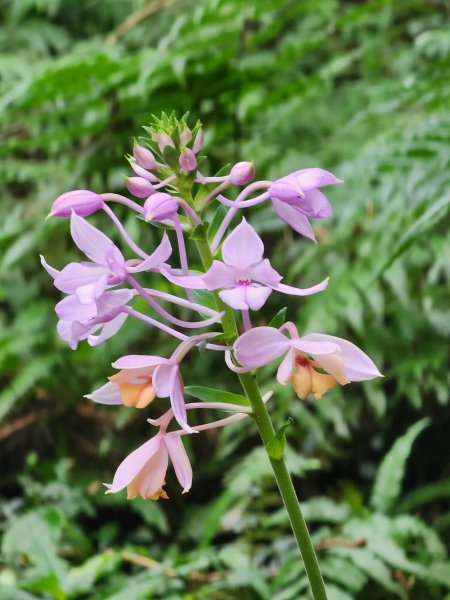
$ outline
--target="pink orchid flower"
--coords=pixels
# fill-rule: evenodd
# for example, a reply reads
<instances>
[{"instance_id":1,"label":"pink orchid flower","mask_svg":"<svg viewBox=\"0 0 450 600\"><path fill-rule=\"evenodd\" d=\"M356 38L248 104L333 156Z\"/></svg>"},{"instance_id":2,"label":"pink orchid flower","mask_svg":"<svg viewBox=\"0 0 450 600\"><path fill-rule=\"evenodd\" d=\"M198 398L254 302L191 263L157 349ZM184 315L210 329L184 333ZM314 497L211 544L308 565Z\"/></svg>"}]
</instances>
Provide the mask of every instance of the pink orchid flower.
<instances>
[{"instance_id":1,"label":"pink orchid flower","mask_svg":"<svg viewBox=\"0 0 450 600\"><path fill-rule=\"evenodd\" d=\"M109 378L109 382L85 397L99 403L106 404L132 406L139 408L145 408L155 397L164 398L169 397L174 416L183 430L189 433L196 431L187 424L187 414L184 399L184 384L179 365L181 361L190 349L201 341L218 335L214 332L191 337L179 344L169 359L148 355L130 355L122 357L112 364L113 368L120 369L119 373Z\"/></svg>"},{"instance_id":2,"label":"pink orchid flower","mask_svg":"<svg viewBox=\"0 0 450 600\"><path fill-rule=\"evenodd\" d=\"M317 285L306 289L295 288L281 283L282 277L271 265L269 259L263 259L264 247L263 242L251 225L243 218L241 224L236 227L223 243L222 252L223 262L215 260L209 270L203 275L192 275L180 276L162 266L161 273L172 282L190 289L206 289L210 291L223 288L219 295L223 301L234 309L247 310L258 310L262 307L273 290L284 293L297 296L307 296L324 290L328 284L328 278Z\"/></svg>"},{"instance_id":3,"label":"pink orchid flower","mask_svg":"<svg viewBox=\"0 0 450 600\"><path fill-rule=\"evenodd\" d=\"M344 385L351 382L369 380L382 376L372 360L354 344L342 338L314 332L300 337L293 323L286 323L282 329L287 329L291 335L290 339L280 330L268 326L258 327L246 332L237 339L234 345L235 355L240 364L249 369L254 369L267 364L285 354L285 356L278 369L277 380L285 386L290 380L299 398L304 399L310 394L314 394L317 399L338 383ZM318 369L326 372L321 373Z\"/></svg>"},{"instance_id":4,"label":"pink orchid flower","mask_svg":"<svg viewBox=\"0 0 450 600\"><path fill-rule=\"evenodd\" d=\"M55 310L59 318L57 329L59 336L68 343L71 349L76 350L79 341L87 339L89 345L94 346L98 345L116 334L122 326L128 316L123 310L124 306L134 297L130 289L106 291L103 293L96 303L82 304L75 295L69 295L56 305ZM93 334L100 330L99 336Z\"/></svg>"},{"instance_id":5,"label":"pink orchid flower","mask_svg":"<svg viewBox=\"0 0 450 600\"><path fill-rule=\"evenodd\" d=\"M127 499L133 499L139 495L144 499L158 500L160 498L168 499L168 494L163 490L170 457L174 468L176 476L183 490L183 494L190 490L192 483L192 468L187 454L182 442L180 434L176 432L167 433L162 426L159 433L134 451L119 465L111 484L105 484L108 489L108 493L116 493L127 487Z\"/></svg>"},{"instance_id":6,"label":"pink orchid flower","mask_svg":"<svg viewBox=\"0 0 450 600\"><path fill-rule=\"evenodd\" d=\"M169 239L165 233L160 244L150 256L144 260L127 262L118 247L103 233L73 212L71 218L71 234L75 243L90 261L70 263L60 271L50 267L41 255L41 261L43 266L54 279L54 284L56 288L65 293L75 295L80 304L89 304L98 302L105 290L123 282L128 274L156 269L168 259L171 253L171 247Z\"/></svg>"},{"instance_id":7,"label":"pink orchid flower","mask_svg":"<svg viewBox=\"0 0 450 600\"><path fill-rule=\"evenodd\" d=\"M315 235L308 218L323 218L332 216L332 207L327 198L318 188L343 182L327 171L319 168L307 168L295 172L274 182L268 189L268 193L271 199L274 210L279 218L300 234L315 241Z\"/></svg>"},{"instance_id":8,"label":"pink orchid flower","mask_svg":"<svg viewBox=\"0 0 450 600\"><path fill-rule=\"evenodd\" d=\"M105 484L108 489L108 493L116 493L127 487L128 499L132 499L139 495L145 499L157 500L161 498L168 499L167 495L163 488L165 484L165 478L170 458L174 467L175 473L184 493L188 492L192 484L192 469L188 457L181 440L186 431L182 430L167 433L167 429L174 415L172 408L156 420L148 419L149 424L160 427L159 433L136 450L125 459L118 468L114 477L112 484ZM197 426L194 431L198 432L229 425L246 418L251 412L250 407L217 402L195 402L186 405L186 409L216 409L234 412L231 416ZM267 402L272 395L272 390L263 395L263 402Z\"/></svg>"},{"instance_id":9,"label":"pink orchid flower","mask_svg":"<svg viewBox=\"0 0 450 600\"><path fill-rule=\"evenodd\" d=\"M83 304L75 294L68 295L55 306L55 311L59 318L57 329L60 338L68 343L71 349L75 350L81 340L87 339L90 346L95 346L115 335L125 321L128 315L123 312L123 308L133 297L131 290L112 290L103 292L97 299L95 303ZM49 274L55 279L59 276L60 272L46 263L41 255L41 262ZM100 335L92 335L100 330Z\"/></svg>"},{"instance_id":10,"label":"pink orchid flower","mask_svg":"<svg viewBox=\"0 0 450 600\"><path fill-rule=\"evenodd\" d=\"M110 381L103 386L86 397L96 402L106 404L122 404L126 406L134 406L138 408L144 408L157 396L161 398L170 397L171 404L176 419L184 430L192 433L193 429L187 424L184 397L184 385L177 360L148 355L128 355L117 360L112 365L115 369L120 369L119 373L110 377Z\"/></svg>"}]
</instances>

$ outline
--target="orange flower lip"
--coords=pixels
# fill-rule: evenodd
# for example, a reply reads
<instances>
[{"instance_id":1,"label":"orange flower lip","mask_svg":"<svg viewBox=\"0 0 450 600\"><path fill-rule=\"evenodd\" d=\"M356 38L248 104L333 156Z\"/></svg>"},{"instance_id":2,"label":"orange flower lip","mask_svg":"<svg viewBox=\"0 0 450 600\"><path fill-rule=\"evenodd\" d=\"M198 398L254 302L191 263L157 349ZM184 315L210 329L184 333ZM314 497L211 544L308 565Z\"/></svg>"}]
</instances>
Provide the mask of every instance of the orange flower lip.
<instances>
[{"instance_id":1,"label":"orange flower lip","mask_svg":"<svg viewBox=\"0 0 450 600\"><path fill-rule=\"evenodd\" d=\"M333 388L337 383L336 379L328 373L321 373L315 370L309 360L302 357L296 357L297 368L292 376L291 381L293 387L297 395L300 399L305 400L311 393L318 400L329 390Z\"/></svg>"},{"instance_id":2,"label":"orange flower lip","mask_svg":"<svg viewBox=\"0 0 450 600\"><path fill-rule=\"evenodd\" d=\"M109 380L117 384L122 400L124 406L142 409L148 406L154 399L156 395L151 376L141 375L133 381L125 380L121 375L122 372L119 373L113 376L109 377Z\"/></svg>"}]
</instances>

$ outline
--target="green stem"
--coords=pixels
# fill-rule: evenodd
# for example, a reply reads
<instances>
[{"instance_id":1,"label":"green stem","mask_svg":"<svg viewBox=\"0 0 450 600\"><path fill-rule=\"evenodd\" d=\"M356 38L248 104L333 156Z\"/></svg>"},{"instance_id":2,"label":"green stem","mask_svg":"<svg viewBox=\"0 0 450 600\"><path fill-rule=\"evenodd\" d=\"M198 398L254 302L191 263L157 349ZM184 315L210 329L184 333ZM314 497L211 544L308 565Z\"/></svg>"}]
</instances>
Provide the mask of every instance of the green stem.
<instances>
[{"instance_id":1,"label":"green stem","mask_svg":"<svg viewBox=\"0 0 450 600\"><path fill-rule=\"evenodd\" d=\"M327 600L327 596L316 554L303 516L300 507L290 474L283 459L274 459L269 456L273 472L290 520L291 527L295 536L308 578L314 600ZM276 433L266 406L262 399L255 375L248 373L238 374L241 385L252 408L252 413L265 449ZM223 332L235 336L239 334L232 309L221 300L216 291L214 293L217 308L225 313L222 319ZM205 271L212 265L213 257L208 242L204 239L196 239L196 243Z\"/></svg>"}]
</instances>

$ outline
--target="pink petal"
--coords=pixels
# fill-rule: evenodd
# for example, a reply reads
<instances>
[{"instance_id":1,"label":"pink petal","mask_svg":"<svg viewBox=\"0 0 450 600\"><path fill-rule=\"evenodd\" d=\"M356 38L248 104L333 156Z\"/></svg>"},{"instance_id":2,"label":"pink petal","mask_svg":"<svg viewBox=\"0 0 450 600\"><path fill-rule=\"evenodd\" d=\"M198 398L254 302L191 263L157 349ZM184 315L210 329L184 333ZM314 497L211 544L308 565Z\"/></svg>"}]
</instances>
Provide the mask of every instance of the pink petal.
<instances>
[{"instance_id":1,"label":"pink petal","mask_svg":"<svg viewBox=\"0 0 450 600\"><path fill-rule=\"evenodd\" d=\"M334 378L340 385L345 385L351 382L346 372L345 365L343 359L341 355L337 353L334 354L326 355L315 356L317 355L312 355L316 362L320 365L322 369L334 377Z\"/></svg>"},{"instance_id":2,"label":"pink petal","mask_svg":"<svg viewBox=\"0 0 450 600\"><path fill-rule=\"evenodd\" d=\"M262 260L264 249L263 242L251 225L249 225L246 221L243 217L241 224L237 226L227 238L223 244L222 249L222 255L224 262L230 266L240 269L244 269L250 265L258 262Z\"/></svg>"},{"instance_id":3,"label":"pink petal","mask_svg":"<svg viewBox=\"0 0 450 600\"><path fill-rule=\"evenodd\" d=\"M295 357L295 351L292 349L290 349L284 358L279 367L277 373L277 380L280 384L284 385L289 382L293 374L294 363Z\"/></svg>"},{"instance_id":4,"label":"pink petal","mask_svg":"<svg viewBox=\"0 0 450 600\"><path fill-rule=\"evenodd\" d=\"M342 183L342 180L339 179L330 172L320 168L307 168L294 172L293 175L297 177L302 187L305 191L333 184Z\"/></svg>"},{"instance_id":5,"label":"pink petal","mask_svg":"<svg viewBox=\"0 0 450 600\"><path fill-rule=\"evenodd\" d=\"M317 335L321 336L321 334L307 334L309 335L291 340L291 345L295 348L307 354L320 356L322 355L338 353L339 351L339 346L330 340L314 339ZM332 336L323 336L329 338ZM312 339L311 336L315 336Z\"/></svg>"},{"instance_id":6,"label":"pink petal","mask_svg":"<svg viewBox=\"0 0 450 600\"><path fill-rule=\"evenodd\" d=\"M60 271L50 266L46 261L43 255L40 255L40 260L42 265L52 278L54 279L59 275Z\"/></svg>"},{"instance_id":7,"label":"pink petal","mask_svg":"<svg viewBox=\"0 0 450 600\"><path fill-rule=\"evenodd\" d=\"M57 332L60 338L64 341L68 342L70 338L71 326L71 322L69 321L63 320L59 320L57 324Z\"/></svg>"},{"instance_id":8,"label":"pink petal","mask_svg":"<svg viewBox=\"0 0 450 600\"><path fill-rule=\"evenodd\" d=\"M115 383L109 382L91 393L85 396L86 398L91 400L97 403L111 405L122 405L122 400L121 395L118 387Z\"/></svg>"},{"instance_id":9,"label":"pink petal","mask_svg":"<svg viewBox=\"0 0 450 600\"><path fill-rule=\"evenodd\" d=\"M171 282L179 286L189 289L206 289L206 286L203 280L203 275L181 275L175 274L174 269L168 269L163 267L159 269L163 276Z\"/></svg>"},{"instance_id":10,"label":"pink petal","mask_svg":"<svg viewBox=\"0 0 450 600\"><path fill-rule=\"evenodd\" d=\"M193 474L191 464L180 435L176 433L169 433L164 436L164 441L174 468L178 481L183 489L183 494L189 491L192 485L192 480Z\"/></svg>"},{"instance_id":11,"label":"pink petal","mask_svg":"<svg viewBox=\"0 0 450 600\"><path fill-rule=\"evenodd\" d=\"M71 221L71 234L74 241L78 247L89 259L98 264L108 266L106 258L108 251L112 250L116 262L120 264L125 263L122 253L108 237L99 230L91 225L84 219L72 212Z\"/></svg>"},{"instance_id":12,"label":"pink petal","mask_svg":"<svg viewBox=\"0 0 450 600\"><path fill-rule=\"evenodd\" d=\"M276 199L272 199L273 208L279 218L293 229L302 235L314 241L316 240L315 235L311 225L305 216L293 207Z\"/></svg>"},{"instance_id":13,"label":"pink petal","mask_svg":"<svg viewBox=\"0 0 450 600\"><path fill-rule=\"evenodd\" d=\"M296 348L307 354L311 355L322 368L336 379L340 384L344 385L350 382L346 374L343 361L340 355L340 348L335 342L331 340L331 336L319 334L311 334L292 341L292 345Z\"/></svg>"},{"instance_id":14,"label":"pink petal","mask_svg":"<svg viewBox=\"0 0 450 600\"><path fill-rule=\"evenodd\" d=\"M301 339L316 342L321 341L335 343L339 348L342 359L344 363L345 371L350 381L361 381L373 379L382 375L374 363L365 353L352 343L344 339L338 337L317 333L311 333ZM321 357L318 362L322 362Z\"/></svg>"},{"instance_id":15,"label":"pink petal","mask_svg":"<svg viewBox=\"0 0 450 600\"><path fill-rule=\"evenodd\" d=\"M271 198L280 200L283 202L291 203L304 197L304 191L298 179L291 174L276 181L271 185L268 191Z\"/></svg>"},{"instance_id":16,"label":"pink petal","mask_svg":"<svg viewBox=\"0 0 450 600\"><path fill-rule=\"evenodd\" d=\"M246 288L239 286L233 288L228 290L223 290L219 292L219 297L228 305L237 310L247 310L249 307L247 303Z\"/></svg>"},{"instance_id":17,"label":"pink petal","mask_svg":"<svg viewBox=\"0 0 450 600\"><path fill-rule=\"evenodd\" d=\"M69 295L55 305L55 311L59 318L65 321L85 321L97 317L97 307L93 304L81 304L75 295Z\"/></svg>"},{"instance_id":18,"label":"pink petal","mask_svg":"<svg viewBox=\"0 0 450 600\"><path fill-rule=\"evenodd\" d=\"M90 334L100 329L103 326L100 324L96 324L92 325L89 323L82 323L75 321L70 323L70 327L68 343L70 348L75 351L79 342L86 339L89 339Z\"/></svg>"},{"instance_id":19,"label":"pink petal","mask_svg":"<svg viewBox=\"0 0 450 600\"><path fill-rule=\"evenodd\" d=\"M110 338L116 334L120 329L124 323L128 315L125 313L121 313L109 322L104 325L101 331L100 335L96 336L92 335L89 335L88 340L88 344L91 346L96 346Z\"/></svg>"},{"instance_id":20,"label":"pink petal","mask_svg":"<svg viewBox=\"0 0 450 600\"><path fill-rule=\"evenodd\" d=\"M112 367L116 369L123 370L123 369L128 370L138 369L156 366L160 364L169 363L169 360L158 356L148 355L127 355L120 358L112 363Z\"/></svg>"},{"instance_id":21,"label":"pink petal","mask_svg":"<svg viewBox=\"0 0 450 600\"><path fill-rule=\"evenodd\" d=\"M161 242L152 254L146 259L142 261L138 266L132 267L127 266L127 271L134 273L135 272L148 271L157 268L169 258L172 252L172 248L168 237L166 233L165 233Z\"/></svg>"},{"instance_id":22,"label":"pink petal","mask_svg":"<svg viewBox=\"0 0 450 600\"><path fill-rule=\"evenodd\" d=\"M248 269L248 276L254 281L267 285L272 286L276 284L281 281L282 277L271 265L269 259L264 259L258 263L250 266Z\"/></svg>"},{"instance_id":23,"label":"pink petal","mask_svg":"<svg viewBox=\"0 0 450 600\"><path fill-rule=\"evenodd\" d=\"M237 269L216 260L214 260L211 266L203 277L203 281L206 287L206 289L211 291L220 288L228 287L234 285L238 276Z\"/></svg>"},{"instance_id":24,"label":"pink petal","mask_svg":"<svg viewBox=\"0 0 450 600\"><path fill-rule=\"evenodd\" d=\"M240 364L251 369L260 367L276 359L289 349L290 345L290 341L277 329L265 326L254 328L240 336L236 341L234 345L235 354Z\"/></svg>"},{"instance_id":25,"label":"pink petal","mask_svg":"<svg viewBox=\"0 0 450 600\"><path fill-rule=\"evenodd\" d=\"M110 312L122 306L123 306L133 298L133 293L128 289L121 289L117 290L105 291L102 295L97 302L97 306L98 316L101 317L106 315Z\"/></svg>"},{"instance_id":26,"label":"pink petal","mask_svg":"<svg viewBox=\"0 0 450 600\"><path fill-rule=\"evenodd\" d=\"M146 464L159 450L163 442L163 435L159 434L152 438L128 455L119 466L116 472L112 483L108 490L115 493L123 489L136 477Z\"/></svg>"},{"instance_id":27,"label":"pink petal","mask_svg":"<svg viewBox=\"0 0 450 600\"><path fill-rule=\"evenodd\" d=\"M133 483L133 488L144 498L150 498L156 494L161 489L164 484L165 479L168 466L168 451L164 444L162 444L157 453L153 455L140 472ZM135 497L133 495L128 497Z\"/></svg>"},{"instance_id":28,"label":"pink petal","mask_svg":"<svg viewBox=\"0 0 450 600\"><path fill-rule=\"evenodd\" d=\"M314 286L307 288L298 288L280 283L275 286L270 286L275 290L287 294L297 296L306 296L314 294L324 290L327 286L330 278L327 278L320 283Z\"/></svg>"},{"instance_id":29,"label":"pink petal","mask_svg":"<svg viewBox=\"0 0 450 600\"><path fill-rule=\"evenodd\" d=\"M130 369L124 369L115 374L109 378L112 382L117 384L126 382L135 383L144 383L150 375L151 377L156 367L140 367L142 368Z\"/></svg>"},{"instance_id":30,"label":"pink petal","mask_svg":"<svg viewBox=\"0 0 450 600\"><path fill-rule=\"evenodd\" d=\"M74 344L72 344L72 327L73 321L59 320L57 324L57 332L60 338L64 341L68 343L72 350L76 350L78 343L76 339ZM79 339L86 339L89 333L89 329L84 337Z\"/></svg>"},{"instance_id":31,"label":"pink petal","mask_svg":"<svg viewBox=\"0 0 450 600\"><path fill-rule=\"evenodd\" d=\"M79 263L73 262L65 266L57 275L54 282L56 288L65 293L72 294L80 287L97 282L101 277L105 277L108 272L107 268L104 266L89 262L83 262Z\"/></svg>"},{"instance_id":32,"label":"pink petal","mask_svg":"<svg viewBox=\"0 0 450 600\"><path fill-rule=\"evenodd\" d=\"M196 433L194 429L187 424L187 413L184 398L183 382L180 374L177 369L172 372L170 386L171 384L171 392L170 396L171 404L175 417L182 429L189 433Z\"/></svg>"},{"instance_id":33,"label":"pink petal","mask_svg":"<svg viewBox=\"0 0 450 600\"><path fill-rule=\"evenodd\" d=\"M101 297L106 288L107 284L108 276L105 274L95 282L85 285L81 286L76 289L75 294L78 300L82 304L89 304L94 302Z\"/></svg>"},{"instance_id":34,"label":"pink petal","mask_svg":"<svg viewBox=\"0 0 450 600\"><path fill-rule=\"evenodd\" d=\"M153 384L155 388L157 396L161 398L169 397L171 393L173 382L174 377L173 372L177 376L179 368L178 364L168 361L166 364L162 364L158 366L154 373L153 378Z\"/></svg>"},{"instance_id":35,"label":"pink petal","mask_svg":"<svg viewBox=\"0 0 450 600\"><path fill-rule=\"evenodd\" d=\"M271 288L260 286L253 285L251 286L244 287L246 300L249 309L254 310L259 310L265 303L268 298L272 292Z\"/></svg>"},{"instance_id":36,"label":"pink petal","mask_svg":"<svg viewBox=\"0 0 450 600\"><path fill-rule=\"evenodd\" d=\"M77 321L59 320L57 326L57 331L60 338L67 343L72 350L76 349L79 341L87 338L90 333L101 327L101 325L83 325Z\"/></svg>"},{"instance_id":37,"label":"pink petal","mask_svg":"<svg viewBox=\"0 0 450 600\"><path fill-rule=\"evenodd\" d=\"M312 213L310 216L318 218L322 218L331 217L333 213L332 207L326 196L321 192L317 189L313 189L306 192L305 197L305 205L308 205Z\"/></svg>"}]
</instances>

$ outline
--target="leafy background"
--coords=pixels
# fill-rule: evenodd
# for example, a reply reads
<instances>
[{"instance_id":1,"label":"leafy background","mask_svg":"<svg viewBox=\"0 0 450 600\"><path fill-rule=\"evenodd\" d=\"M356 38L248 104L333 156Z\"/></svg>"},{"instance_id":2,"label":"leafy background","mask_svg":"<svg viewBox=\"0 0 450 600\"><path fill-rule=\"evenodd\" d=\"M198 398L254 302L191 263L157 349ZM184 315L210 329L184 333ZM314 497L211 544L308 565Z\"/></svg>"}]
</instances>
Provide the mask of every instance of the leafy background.
<instances>
[{"instance_id":1,"label":"leafy background","mask_svg":"<svg viewBox=\"0 0 450 600\"><path fill-rule=\"evenodd\" d=\"M260 322L267 321L284 305L303 331L322 331L352 339L372 356L385 373L385 380L334 390L319 402L293 400L291 389L277 387L271 411L278 426L291 414L295 424L288 429L288 460L321 561L331 600L450 599L450 568L446 547L450 534L447 367L449 248L448 225L450 137L449 10L445 0L293 1L191 0L118 1L4 0L0 3L0 181L2 186L0 236L0 346L1 534L0 599L9 600L265 599L290 600L309 598L304 574L264 456L250 421L196 437L188 447L195 465L195 483L189 495L182 497L169 475L170 502L126 502L123 496L105 496L101 489L125 454L145 440L149 431L142 414L93 406L81 398L105 380L111 360L127 352L170 351L171 341L129 322L121 335L95 350L83 345L73 354L56 337L53 307L58 296L38 262L39 251L58 267L74 257L66 221L43 221L55 196L72 188L123 191L124 155L152 113L188 110L205 125L209 173L241 159L255 160L259 178L273 178L305 166L321 166L337 173L346 183L329 191L336 216L317 225L318 247L290 233L264 208L252 213L252 222L264 236L274 263L290 283L309 285L330 274L328 291L304 301L272 297ZM187 382L235 390L235 382L213 357L193 355L186 368ZM123 213L128 230L144 243L153 243L159 233ZM262 385L273 388L273 367L261 370Z\"/></svg>"}]
</instances>

